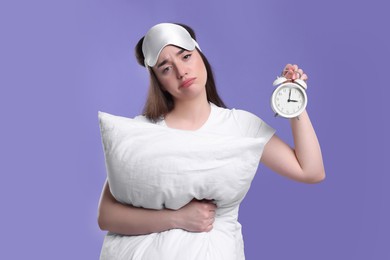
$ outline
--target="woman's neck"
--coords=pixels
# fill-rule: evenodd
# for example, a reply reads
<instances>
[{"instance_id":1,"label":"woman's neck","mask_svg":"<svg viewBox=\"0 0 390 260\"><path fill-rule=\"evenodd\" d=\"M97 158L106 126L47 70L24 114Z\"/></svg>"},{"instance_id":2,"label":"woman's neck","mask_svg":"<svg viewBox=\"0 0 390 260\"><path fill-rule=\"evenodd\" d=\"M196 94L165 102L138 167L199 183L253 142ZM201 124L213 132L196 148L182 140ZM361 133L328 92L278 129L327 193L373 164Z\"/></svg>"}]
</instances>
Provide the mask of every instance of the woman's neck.
<instances>
[{"instance_id":1,"label":"woman's neck","mask_svg":"<svg viewBox=\"0 0 390 260\"><path fill-rule=\"evenodd\" d=\"M210 114L211 109L210 104L206 99L202 99L201 101L197 100L181 102L175 102L175 106L173 110L168 113L165 117L165 122L168 127L180 129L185 130L196 130L202 127L207 120Z\"/></svg>"}]
</instances>

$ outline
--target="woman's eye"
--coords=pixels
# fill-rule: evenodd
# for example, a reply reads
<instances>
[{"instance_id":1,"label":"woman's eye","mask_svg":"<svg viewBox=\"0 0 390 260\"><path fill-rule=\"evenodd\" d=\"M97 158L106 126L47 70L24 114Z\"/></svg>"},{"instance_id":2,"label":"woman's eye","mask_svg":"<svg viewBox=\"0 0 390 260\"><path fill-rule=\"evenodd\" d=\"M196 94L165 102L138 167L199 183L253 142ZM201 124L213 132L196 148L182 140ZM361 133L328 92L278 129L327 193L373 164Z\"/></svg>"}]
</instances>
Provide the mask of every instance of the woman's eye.
<instances>
[{"instance_id":1,"label":"woman's eye","mask_svg":"<svg viewBox=\"0 0 390 260\"><path fill-rule=\"evenodd\" d=\"M184 55L183 59L187 60L188 59L190 58L192 54L187 54L185 55Z\"/></svg>"},{"instance_id":2,"label":"woman's eye","mask_svg":"<svg viewBox=\"0 0 390 260\"><path fill-rule=\"evenodd\" d=\"M163 74L169 73L168 72L170 69L170 67L165 67L162 71Z\"/></svg>"}]
</instances>

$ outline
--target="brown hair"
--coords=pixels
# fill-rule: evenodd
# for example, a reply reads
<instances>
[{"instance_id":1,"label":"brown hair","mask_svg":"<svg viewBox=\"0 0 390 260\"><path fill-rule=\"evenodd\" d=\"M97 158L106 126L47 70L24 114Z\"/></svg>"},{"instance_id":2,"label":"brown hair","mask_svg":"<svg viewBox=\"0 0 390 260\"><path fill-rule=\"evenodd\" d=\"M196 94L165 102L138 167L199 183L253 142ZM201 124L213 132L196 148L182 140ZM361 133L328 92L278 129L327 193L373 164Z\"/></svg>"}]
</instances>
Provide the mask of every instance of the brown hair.
<instances>
[{"instance_id":1,"label":"brown hair","mask_svg":"<svg viewBox=\"0 0 390 260\"><path fill-rule=\"evenodd\" d=\"M147 98L143 111L143 115L154 122L161 118L161 116L164 116L174 108L174 102L172 96L166 91L164 91L153 70L149 66L148 68L150 76L150 83ZM202 52L197 49L205 65L207 73L206 88L207 100L211 102L220 107L226 108L225 104L219 96L217 91L211 66L208 61ZM135 55L137 60L139 64L145 67L144 60L144 56L142 50L142 46L144 37L142 37L137 44L135 48ZM178 24L186 29L190 34L193 39L196 40L196 35L192 28L186 25Z\"/></svg>"}]
</instances>

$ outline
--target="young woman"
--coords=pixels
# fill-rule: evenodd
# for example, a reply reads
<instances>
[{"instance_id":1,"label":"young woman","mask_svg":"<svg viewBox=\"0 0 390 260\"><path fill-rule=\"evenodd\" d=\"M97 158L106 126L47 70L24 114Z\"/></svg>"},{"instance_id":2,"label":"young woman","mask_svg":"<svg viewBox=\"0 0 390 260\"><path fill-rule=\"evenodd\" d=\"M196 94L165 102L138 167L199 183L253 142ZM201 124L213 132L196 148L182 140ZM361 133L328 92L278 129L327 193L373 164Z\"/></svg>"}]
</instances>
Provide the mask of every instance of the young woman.
<instances>
[{"instance_id":1,"label":"young woman","mask_svg":"<svg viewBox=\"0 0 390 260\"><path fill-rule=\"evenodd\" d=\"M226 134L265 138L267 140L260 161L275 172L293 180L308 183L316 183L325 179L325 174L320 147L314 130L306 111L299 116L299 120L290 119L295 148L291 148L275 134L273 129L256 116L246 111L226 109L217 92L210 65L197 44L194 32L189 26L163 23L152 27L136 46L136 56L139 63L148 68L150 75L150 87L143 115L135 118L138 120L161 125L170 128L197 132L210 131ZM98 222L101 229L109 231L104 243L100 259L244 259L243 244L240 225L237 221L238 205L227 213L225 209L220 209L210 200L193 200L178 210L165 209L155 210L135 207L119 203L110 192L109 183L105 182L98 211ZM163 249L155 245L163 245L165 241L155 235L180 229L184 236L176 238L178 243L183 239L186 233L191 233L195 246L199 249L194 249L190 246L171 252L170 248ZM287 64L282 73L286 78L307 80L307 75L296 65ZM218 244L213 244L205 234L217 232L226 232L228 238ZM227 214L230 219L231 226L223 224Z\"/></svg>"}]
</instances>

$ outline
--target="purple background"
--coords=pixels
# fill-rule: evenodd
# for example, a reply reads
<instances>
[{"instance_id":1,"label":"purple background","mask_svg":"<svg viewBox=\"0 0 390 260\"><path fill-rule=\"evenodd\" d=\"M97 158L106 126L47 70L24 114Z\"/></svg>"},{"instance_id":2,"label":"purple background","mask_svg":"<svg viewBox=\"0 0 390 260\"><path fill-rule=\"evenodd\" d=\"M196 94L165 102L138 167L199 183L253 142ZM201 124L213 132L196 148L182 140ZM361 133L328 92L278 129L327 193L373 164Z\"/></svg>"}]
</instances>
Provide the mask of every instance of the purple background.
<instances>
[{"instance_id":1,"label":"purple background","mask_svg":"<svg viewBox=\"0 0 390 260\"><path fill-rule=\"evenodd\" d=\"M145 99L148 75L144 69L136 64L133 53L135 44L148 28L159 22L181 22L191 25L197 32L199 44L213 66L221 95L230 108L241 108L253 112L277 129L279 135L288 142L292 142L288 121L273 117L269 104L272 82L286 63L298 63L309 75L309 112L321 143L327 174L326 181L316 186L296 183L271 172L262 165L241 208L240 217L243 228L247 259L357 259L390 259L390 180L388 167L389 153L389 50L389 6L383 1L311 1L307 0L289 1L146 1L72 0L64 1L0 1L0 29L1 187L0 191L1 219L1 259L97 259L105 233L99 230L96 219L98 201L106 173L97 118L97 110L125 116L134 116L140 113Z\"/></svg>"}]
</instances>

